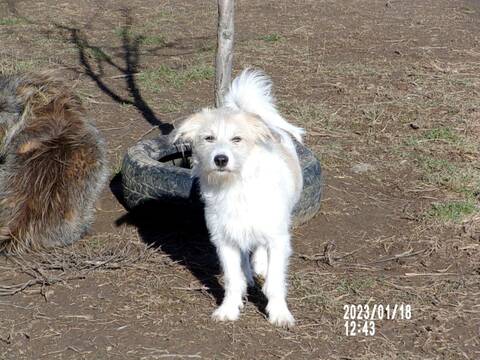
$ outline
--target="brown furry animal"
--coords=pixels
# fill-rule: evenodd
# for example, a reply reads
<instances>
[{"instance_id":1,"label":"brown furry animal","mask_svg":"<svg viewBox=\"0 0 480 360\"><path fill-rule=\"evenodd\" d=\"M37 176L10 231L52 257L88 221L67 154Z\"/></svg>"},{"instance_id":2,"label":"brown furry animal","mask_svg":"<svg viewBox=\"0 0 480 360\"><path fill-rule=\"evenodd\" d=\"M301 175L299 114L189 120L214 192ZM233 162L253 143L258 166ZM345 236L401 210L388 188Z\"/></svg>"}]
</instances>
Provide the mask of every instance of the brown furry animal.
<instances>
[{"instance_id":1,"label":"brown furry animal","mask_svg":"<svg viewBox=\"0 0 480 360\"><path fill-rule=\"evenodd\" d=\"M67 86L57 79L46 74L33 75L0 76L0 252L9 253L18 253L28 250L69 244L81 238L86 232L92 220L94 204L107 178L106 155L105 143L98 131L86 117L80 101Z\"/></svg>"}]
</instances>

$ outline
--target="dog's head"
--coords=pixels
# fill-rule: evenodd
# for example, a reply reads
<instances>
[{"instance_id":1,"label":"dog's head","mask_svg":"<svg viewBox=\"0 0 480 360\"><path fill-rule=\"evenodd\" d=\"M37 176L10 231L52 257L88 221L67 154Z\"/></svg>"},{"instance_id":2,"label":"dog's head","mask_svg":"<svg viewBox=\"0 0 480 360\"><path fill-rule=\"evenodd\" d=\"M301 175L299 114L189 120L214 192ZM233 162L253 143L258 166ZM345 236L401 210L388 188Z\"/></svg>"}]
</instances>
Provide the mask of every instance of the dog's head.
<instances>
[{"instance_id":1,"label":"dog's head","mask_svg":"<svg viewBox=\"0 0 480 360\"><path fill-rule=\"evenodd\" d=\"M261 118L256 115L244 112L227 109L205 109L185 120L174 133L173 142L181 141L190 143L193 147L194 159L194 170L198 176L206 177L210 181L215 181L231 179L241 173L244 163L256 146L261 146L277 140L275 134L265 123Z\"/></svg>"}]
</instances>

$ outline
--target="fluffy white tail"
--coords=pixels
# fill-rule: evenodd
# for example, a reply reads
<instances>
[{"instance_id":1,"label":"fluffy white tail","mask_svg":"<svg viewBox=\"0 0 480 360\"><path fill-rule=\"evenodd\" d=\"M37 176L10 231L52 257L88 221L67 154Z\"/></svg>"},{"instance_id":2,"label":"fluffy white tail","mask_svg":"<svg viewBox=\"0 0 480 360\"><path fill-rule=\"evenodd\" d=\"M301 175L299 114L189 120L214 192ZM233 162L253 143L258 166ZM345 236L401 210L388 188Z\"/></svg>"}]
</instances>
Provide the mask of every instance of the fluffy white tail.
<instances>
[{"instance_id":1,"label":"fluffy white tail","mask_svg":"<svg viewBox=\"0 0 480 360\"><path fill-rule=\"evenodd\" d=\"M225 98L225 105L228 107L252 113L260 116L272 129L280 129L287 132L293 136L297 141L302 142L303 129L289 123L280 115L275 106L275 101L271 93L272 82L269 77L261 71L246 68L239 76L234 79L228 93Z\"/></svg>"}]
</instances>

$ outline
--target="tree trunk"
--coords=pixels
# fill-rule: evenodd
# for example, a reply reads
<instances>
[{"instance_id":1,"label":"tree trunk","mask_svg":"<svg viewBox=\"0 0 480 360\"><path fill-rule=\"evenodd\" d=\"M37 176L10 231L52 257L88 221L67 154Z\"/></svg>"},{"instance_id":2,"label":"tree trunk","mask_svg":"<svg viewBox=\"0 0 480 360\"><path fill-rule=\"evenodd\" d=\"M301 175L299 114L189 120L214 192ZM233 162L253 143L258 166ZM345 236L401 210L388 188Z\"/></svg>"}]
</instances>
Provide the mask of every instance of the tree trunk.
<instances>
[{"instance_id":1,"label":"tree trunk","mask_svg":"<svg viewBox=\"0 0 480 360\"><path fill-rule=\"evenodd\" d=\"M231 82L231 78L233 57L234 35L234 0L218 0L218 18L217 41L216 68L215 97L215 103L216 107L221 107L224 102L224 98L227 92Z\"/></svg>"}]
</instances>

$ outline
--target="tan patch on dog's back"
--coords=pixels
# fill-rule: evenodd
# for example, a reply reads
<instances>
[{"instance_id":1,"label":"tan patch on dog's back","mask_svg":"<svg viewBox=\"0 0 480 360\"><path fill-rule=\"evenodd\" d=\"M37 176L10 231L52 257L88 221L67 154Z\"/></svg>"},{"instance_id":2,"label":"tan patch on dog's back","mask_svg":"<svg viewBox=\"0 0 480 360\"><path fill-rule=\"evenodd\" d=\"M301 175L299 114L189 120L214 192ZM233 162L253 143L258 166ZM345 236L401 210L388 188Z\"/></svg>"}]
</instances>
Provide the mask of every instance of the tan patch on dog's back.
<instances>
[{"instance_id":1,"label":"tan patch on dog's back","mask_svg":"<svg viewBox=\"0 0 480 360\"><path fill-rule=\"evenodd\" d=\"M250 113L241 113L239 116L241 120L247 125L250 132L263 141L278 141L274 134L267 125L258 115ZM238 121L235 117L233 121Z\"/></svg>"},{"instance_id":2,"label":"tan patch on dog's back","mask_svg":"<svg viewBox=\"0 0 480 360\"><path fill-rule=\"evenodd\" d=\"M263 141L271 143L278 148L280 155L287 165L294 178L295 192L299 193L302 189L303 185L301 169L299 164L298 157L291 153L287 147L282 142L282 136L274 130L270 129L268 126L258 115L249 113L244 113L240 115L251 131Z\"/></svg>"}]
</instances>

